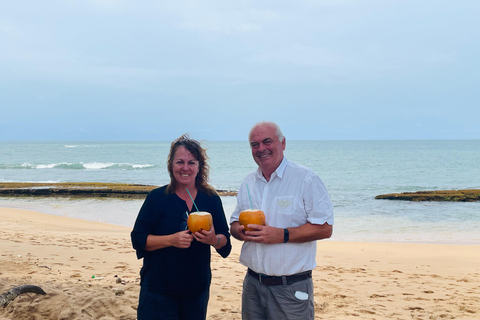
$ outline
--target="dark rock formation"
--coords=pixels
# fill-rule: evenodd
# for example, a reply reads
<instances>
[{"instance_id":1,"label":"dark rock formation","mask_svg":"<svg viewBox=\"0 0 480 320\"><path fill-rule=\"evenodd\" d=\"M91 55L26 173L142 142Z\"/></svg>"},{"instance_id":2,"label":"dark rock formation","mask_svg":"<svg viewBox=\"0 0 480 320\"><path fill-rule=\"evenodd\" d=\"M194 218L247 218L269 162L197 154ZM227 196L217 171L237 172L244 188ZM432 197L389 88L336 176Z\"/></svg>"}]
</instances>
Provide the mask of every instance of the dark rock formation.
<instances>
[{"instance_id":1,"label":"dark rock formation","mask_svg":"<svg viewBox=\"0 0 480 320\"><path fill-rule=\"evenodd\" d=\"M49 197L55 196L60 197L69 197L82 198L93 197L104 198L109 197L116 198L139 199L145 198L148 193L158 186L154 186L135 184L97 183L93 182L89 183L82 182L74 183L22 183L0 183L0 196L30 197L28 196ZM216 191L222 196L236 196L237 192L221 190Z\"/></svg>"},{"instance_id":2,"label":"dark rock formation","mask_svg":"<svg viewBox=\"0 0 480 320\"><path fill-rule=\"evenodd\" d=\"M451 190L429 191L407 192L401 193L385 194L376 196L375 199L401 200L412 201L446 201L463 202L467 202L480 201L480 189L468 189L466 190Z\"/></svg>"}]
</instances>

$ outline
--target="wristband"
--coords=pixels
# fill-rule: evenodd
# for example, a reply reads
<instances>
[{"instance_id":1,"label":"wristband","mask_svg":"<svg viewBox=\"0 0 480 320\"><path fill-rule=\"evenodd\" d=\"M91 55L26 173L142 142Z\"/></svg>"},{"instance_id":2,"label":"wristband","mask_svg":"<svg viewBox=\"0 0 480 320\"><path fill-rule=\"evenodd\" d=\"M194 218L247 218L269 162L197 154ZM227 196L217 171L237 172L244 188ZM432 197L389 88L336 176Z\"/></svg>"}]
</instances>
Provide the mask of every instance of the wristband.
<instances>
[{"instance_id":1,"label":"wristband","mask_svg":"<svg viewBox=\"0 0 480 320\"><path fill-rule=\"evenodd\" d=\"M211 246L215 248L220 242L221 240L219 236L217 236L218 241L214 244Z\"/></svg>"},{"instance_id":2,"label":"wristband","mask_svg":"<svg viewBox=\"0 0 480 320\"><path fill-rule=\"evenodd\" d=\"M284 231L284 239L283 243L287 243L289 240L289 232L287 228L285 228Z\"/></svg>"}]
</instances>

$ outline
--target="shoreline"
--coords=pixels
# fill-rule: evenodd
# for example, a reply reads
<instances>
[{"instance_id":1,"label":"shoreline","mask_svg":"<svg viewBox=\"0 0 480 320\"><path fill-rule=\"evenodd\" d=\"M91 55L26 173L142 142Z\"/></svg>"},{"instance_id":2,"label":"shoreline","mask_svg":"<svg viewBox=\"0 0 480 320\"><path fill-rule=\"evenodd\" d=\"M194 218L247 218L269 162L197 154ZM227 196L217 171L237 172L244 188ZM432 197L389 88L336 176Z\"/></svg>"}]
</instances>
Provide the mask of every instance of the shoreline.
<instances>
[{"instance_id":1,"label":"shoreline","mask_svg":"<svg viewBox=\"0 0 480 320\"><path fill-rule=\"evenodd\" d=\"M135 311L139 289L139 272L142 262L136 259L134 251L131 247L129 235L132 228L104 223L52 215L24 209L0 208L0 244L2 248L2 258L0 262L0 294L18 285L29 284L42 287L48 295L43 296L32 294L19 296L5 308L0 308L0 319L16 319L21 318L50 319L71 318L136 319ZM432 317L437 318L478 319L480 312L478 301L480 294L480 245L362 242L327 241L317 241L317 267L313 273L315 296L316 319L385 319L394 318L403 319ZM241 243L233 238L231 255L224 260L213 252L212 257L212 271L213 275L208 313L208 319L240 319L241 288L246 268L238 262Z\"/></svg>"},{"instance_id":2,"label":"shoreline","mask_svg":"<svg viewBox=\"0 0 480 320\"><path fill-rule=\"evenodd\" d=\"M353 215L348 215L337 212L333 236L329 241L366 242L411 243L470 245L480 244L480 238L478 232L480 225L478 221L458 221L454 223L446 221L439 223L435 221L431 222L414 221L406 219L401 220L394 216L386 218L378 215L374 221ZM0 207L31 210L57 216L65 216L90 221L104 222L127 227L132 227L144 199L100 198L36 197L0 197ZM236 197L221 196L227 221L236 204ZM443 203L438 206L471 206L475 203ZM383 206L388 204L384 202Z\"/></svg>"}]
</instances>

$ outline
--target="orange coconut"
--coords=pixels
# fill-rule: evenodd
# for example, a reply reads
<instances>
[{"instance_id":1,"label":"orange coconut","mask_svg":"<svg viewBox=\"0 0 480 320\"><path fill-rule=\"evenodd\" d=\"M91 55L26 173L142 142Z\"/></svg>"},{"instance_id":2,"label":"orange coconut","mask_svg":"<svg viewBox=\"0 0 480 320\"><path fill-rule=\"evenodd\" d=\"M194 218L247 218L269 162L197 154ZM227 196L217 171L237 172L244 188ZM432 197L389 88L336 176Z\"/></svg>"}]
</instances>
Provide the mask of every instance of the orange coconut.
<instances>
[{"instance_id":1,"label":"orange coconut","mask_svg":"<svg viewBox=\"0 0 480 320\"><path fill-rule=\"evenodd\" d=\"M189 230L193 233L203 230L209 231L211 228L213 222L211 214L207 212L199 211L201 212L193 212L189 214L187 221L187 225Z\"/></svg>"},{"instance_id":2,"label":"orange coconut","mask_svg":"<svg viewBox=\"0 0 480 320\"><path fill-rule=\"evenodd\" d=\"M239 223L244 226L245 230L248 231L252 231L255 229L248 228L247 225L250 224L265 225L265 216L264 212L258 209L248 209L246 210L241 212L239 216Z\"/></svg>"}]
</instances>

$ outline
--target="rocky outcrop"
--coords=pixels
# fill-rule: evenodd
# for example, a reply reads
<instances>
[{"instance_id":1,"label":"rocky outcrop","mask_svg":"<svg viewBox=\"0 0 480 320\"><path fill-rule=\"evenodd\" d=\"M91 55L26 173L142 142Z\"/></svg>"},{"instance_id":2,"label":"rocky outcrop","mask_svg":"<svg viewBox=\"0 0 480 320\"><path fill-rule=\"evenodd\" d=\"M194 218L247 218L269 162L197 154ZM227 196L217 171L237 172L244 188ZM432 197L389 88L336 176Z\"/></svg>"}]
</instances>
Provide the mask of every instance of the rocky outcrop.
<instances>
[{"instance_id":1,"label":"rocky outcrop","mask_svg":"<svg viewBox=\"0 0 480 320\"><path fill-rule=\"evenodd\" d=\"M103 198L116 198L139 199L145 198L148 193L157 186L134 184L98 183L93 182L91 183L80 182L76 183L0 183L0 196L4 196L27 197L31 196L44 197L63 197L86 198L90 197ZM222 196L236 196L237 193L233 191L216 190Z\"/></svg>"},{"instance_id":2,"label":"rocky outcrop","mask_svg":"<svg viewBox=\"0 0 480 320\"><path fill-rule=\"evenodd\" d=\"M428 191L409 192L399 193L385 194L376 196L375 199L401 200L412 201L444 201L465 202L469 202L480 201L480 189L467 189L465 190L450 190Z\"/></svg>"}]
</instances>

